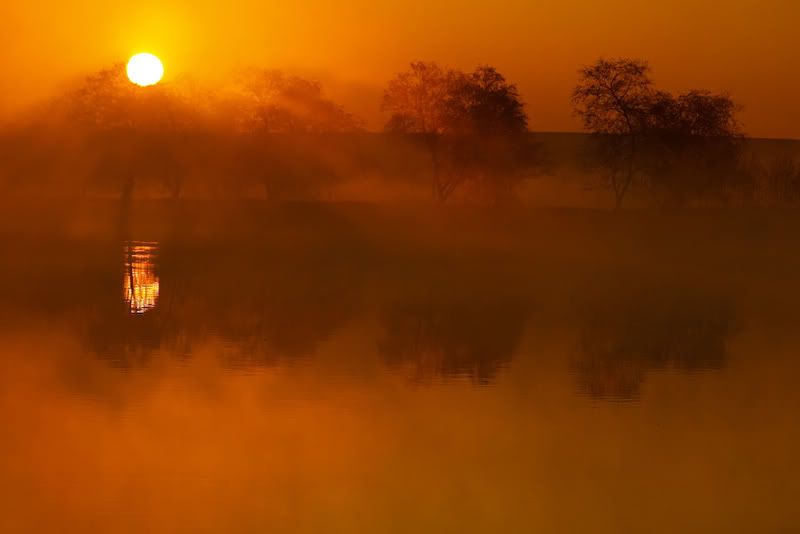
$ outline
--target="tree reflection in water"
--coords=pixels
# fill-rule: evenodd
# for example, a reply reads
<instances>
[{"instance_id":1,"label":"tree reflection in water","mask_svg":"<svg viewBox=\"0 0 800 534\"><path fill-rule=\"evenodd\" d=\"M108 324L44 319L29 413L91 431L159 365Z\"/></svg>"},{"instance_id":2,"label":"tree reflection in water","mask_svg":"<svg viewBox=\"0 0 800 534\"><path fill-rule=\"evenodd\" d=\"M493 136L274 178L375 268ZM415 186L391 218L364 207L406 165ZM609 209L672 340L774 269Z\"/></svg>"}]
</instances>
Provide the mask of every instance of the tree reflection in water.
<instances>
[{"instance_id":1,"label":"tree reflection in water","mask_svg":"<svg viewBox=\"0 0 800 534\"><path fill-rule=\"evenodd\" d=\"M223 243L212 241L126 242L120 259L120 243L64 245L56 250L81 253L80 269L52 268L53 251L10 255L17 263L15 281L0 296L6 309L25 310L26 315L47 314L72 320L87 351L122 369L149 365L154 355L186 359L211 342L224 345L218 356L225 367L245 369L289 364L313 356L319 346L353 320L372 318L377 311L379 331L371 344L382 362L417 384L464 379L477 384L491 384L514 357L526 328L542 328L541 320L527 321L531 313L575 333L576 350L568 365L581 393L595 399L636 400L648 375L661 369L688 371L722 368L726 364L729 339L735 332L737 323L730 294L690 281L666 282L662 276L624 288L604 279L573 293L560 287L533 295L537 280L480 265L453 271L411 255L406 263L379 263L380 256L366 247L345 249L339 240L327 245L321 238L299 247L294 239L274 240ZM49 267L44 271L29 267L38 262ZM369 363L374 354L364 353L364 361Z\"/></svg>"},{"instance_id":2,"label":"tree reflection in water","mask_svg":"<svg viewBox=\"0 0 800 534\"><path fill-rule=\"evenodd\" d=\"M267 366L289 362L312 355L318 344L335 332L353 315L361 278L349 264L319 250L305 254L281 255L257 245L250 247L226 247L211 243L183 244L134 242L125 245L123 283L123 298L98 287L82 331L85 343L92 352L122 368L148 364L155 353L188 359L200 345L219 342L227 347L219 355L226 367L239 368Z\"/></svg>"},{"instance_id":3,"label":"tree reflection in water","mask_svg":"<svg viewBox=\"0 0 800 534\"><path fill-rule=\"evenodd\" d=\"M379 349L387 365L408 371L413 382L428 382L435 379L466 378L480 385L490 385L499 370L509 365L524 330L527 314L526 306L520 298L489 296L477 297L471 294L470 298L459 297L416 299L407 300L389 309L383 316L384 335L379 344Z\"/></svg>"},{"instance_id":4,"label":"tree reflection in water","mask_svg":"<svg viewBox=\"0 0 800 534\"><path fill-rule=\"evenodd\" d=\"M581 392L594 398L617 400L631 400L638 397L647 374L652 371L670 368L688 372L722 368L726 362L728 341L736 326L733 304L726 298L710 293L678 287L672 291L658 290L639 294L601 299L586 306L580 314L579 339L579 355L571 364Z\"/></svg>"}]
</instances>

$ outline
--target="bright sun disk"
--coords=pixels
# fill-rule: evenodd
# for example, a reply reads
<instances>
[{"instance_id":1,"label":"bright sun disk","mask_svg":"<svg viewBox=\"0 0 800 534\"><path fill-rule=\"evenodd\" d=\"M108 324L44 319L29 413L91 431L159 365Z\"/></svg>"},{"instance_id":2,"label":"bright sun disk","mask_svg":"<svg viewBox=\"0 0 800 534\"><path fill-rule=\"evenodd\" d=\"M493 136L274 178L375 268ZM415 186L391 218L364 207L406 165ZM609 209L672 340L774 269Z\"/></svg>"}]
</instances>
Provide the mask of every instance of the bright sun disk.
<instances>
[{"instance_id":1,"label":"bright sun disk","mask_svg":"<svg viewBox=\"0 0 800 534\"><path fill-rule=\"evenodd\" d=\"M135 84L144 87L154 85L162 79L164 72L163 65L159 58L152 54L148 53L140 53L131 57L127 64L127 75L130 81Z\"/></svg>"}]
</instances>

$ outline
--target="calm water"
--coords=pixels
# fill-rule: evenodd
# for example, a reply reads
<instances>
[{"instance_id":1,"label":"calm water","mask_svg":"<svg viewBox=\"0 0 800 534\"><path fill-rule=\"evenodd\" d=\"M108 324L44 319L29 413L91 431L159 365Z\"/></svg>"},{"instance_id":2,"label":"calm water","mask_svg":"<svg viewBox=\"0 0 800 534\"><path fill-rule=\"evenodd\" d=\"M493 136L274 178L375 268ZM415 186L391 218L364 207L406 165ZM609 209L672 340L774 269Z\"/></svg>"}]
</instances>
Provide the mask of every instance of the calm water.
<instances>
[{"instance_id":1,"label":"calm water","mask_svg":"<svg viewBox=\"0 0 800 534\"><path fill-rule=\"evenodd\" d=\"M363 239L331 244L125 241L6 242L0 320L0 532L790 532L799 531L800 460L797 313L790 270L708 277L708 271L728 263L730 250L701 264L642 270L639 255L616 261L613 250L590 264L568 246L546 256L539 247L511 245L505 250L461 244L450 249L376 246Z\"/></svg>"}]
</instances>

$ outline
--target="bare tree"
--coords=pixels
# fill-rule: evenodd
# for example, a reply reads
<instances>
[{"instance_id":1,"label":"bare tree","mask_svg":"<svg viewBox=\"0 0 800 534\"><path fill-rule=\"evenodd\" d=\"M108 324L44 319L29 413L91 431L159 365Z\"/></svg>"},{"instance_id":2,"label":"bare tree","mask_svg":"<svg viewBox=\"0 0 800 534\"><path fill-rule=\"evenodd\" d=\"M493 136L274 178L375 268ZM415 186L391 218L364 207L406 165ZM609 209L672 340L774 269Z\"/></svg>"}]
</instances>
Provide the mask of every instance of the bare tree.
<instances>
[{"instance_id":1,"label":"bare tree","mask_svg":"<svg viewBox=\"0 0 800 534\"><path fill-rule=\"evenodd\" d=\"M646 130L649 109L655 93L649 76L650 68L645 61L623 58L611 60L601 59L593 65L581 69L578 83L573 92L572 99L576 114L581 118L585 129L600 136L599 155L615 196L615 204L618 209L638 174L637 163L642 138Z\"/></svg>"}]
</instances>

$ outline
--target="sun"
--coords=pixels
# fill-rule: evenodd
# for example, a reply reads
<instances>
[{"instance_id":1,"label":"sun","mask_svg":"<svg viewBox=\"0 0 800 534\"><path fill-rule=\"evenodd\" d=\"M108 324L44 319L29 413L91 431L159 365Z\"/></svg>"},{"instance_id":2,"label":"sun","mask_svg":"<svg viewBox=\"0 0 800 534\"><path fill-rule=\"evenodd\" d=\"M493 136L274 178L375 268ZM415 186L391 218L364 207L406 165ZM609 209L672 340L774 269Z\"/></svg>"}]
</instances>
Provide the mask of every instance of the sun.
<instances>
[{"instance_id":1,"label":"sun","mask_svg":"<svg viewBox=\"0 0 800 534\"><path fill-rule=\"evenodd\" d=\"M154 85L162 79L164 72L164 68L162 63L159 58L152 54L148 53L140 53L131 57L128 62L126 70L129 80L135 84L144 87Z\"/></svg>"}]
</instances>

